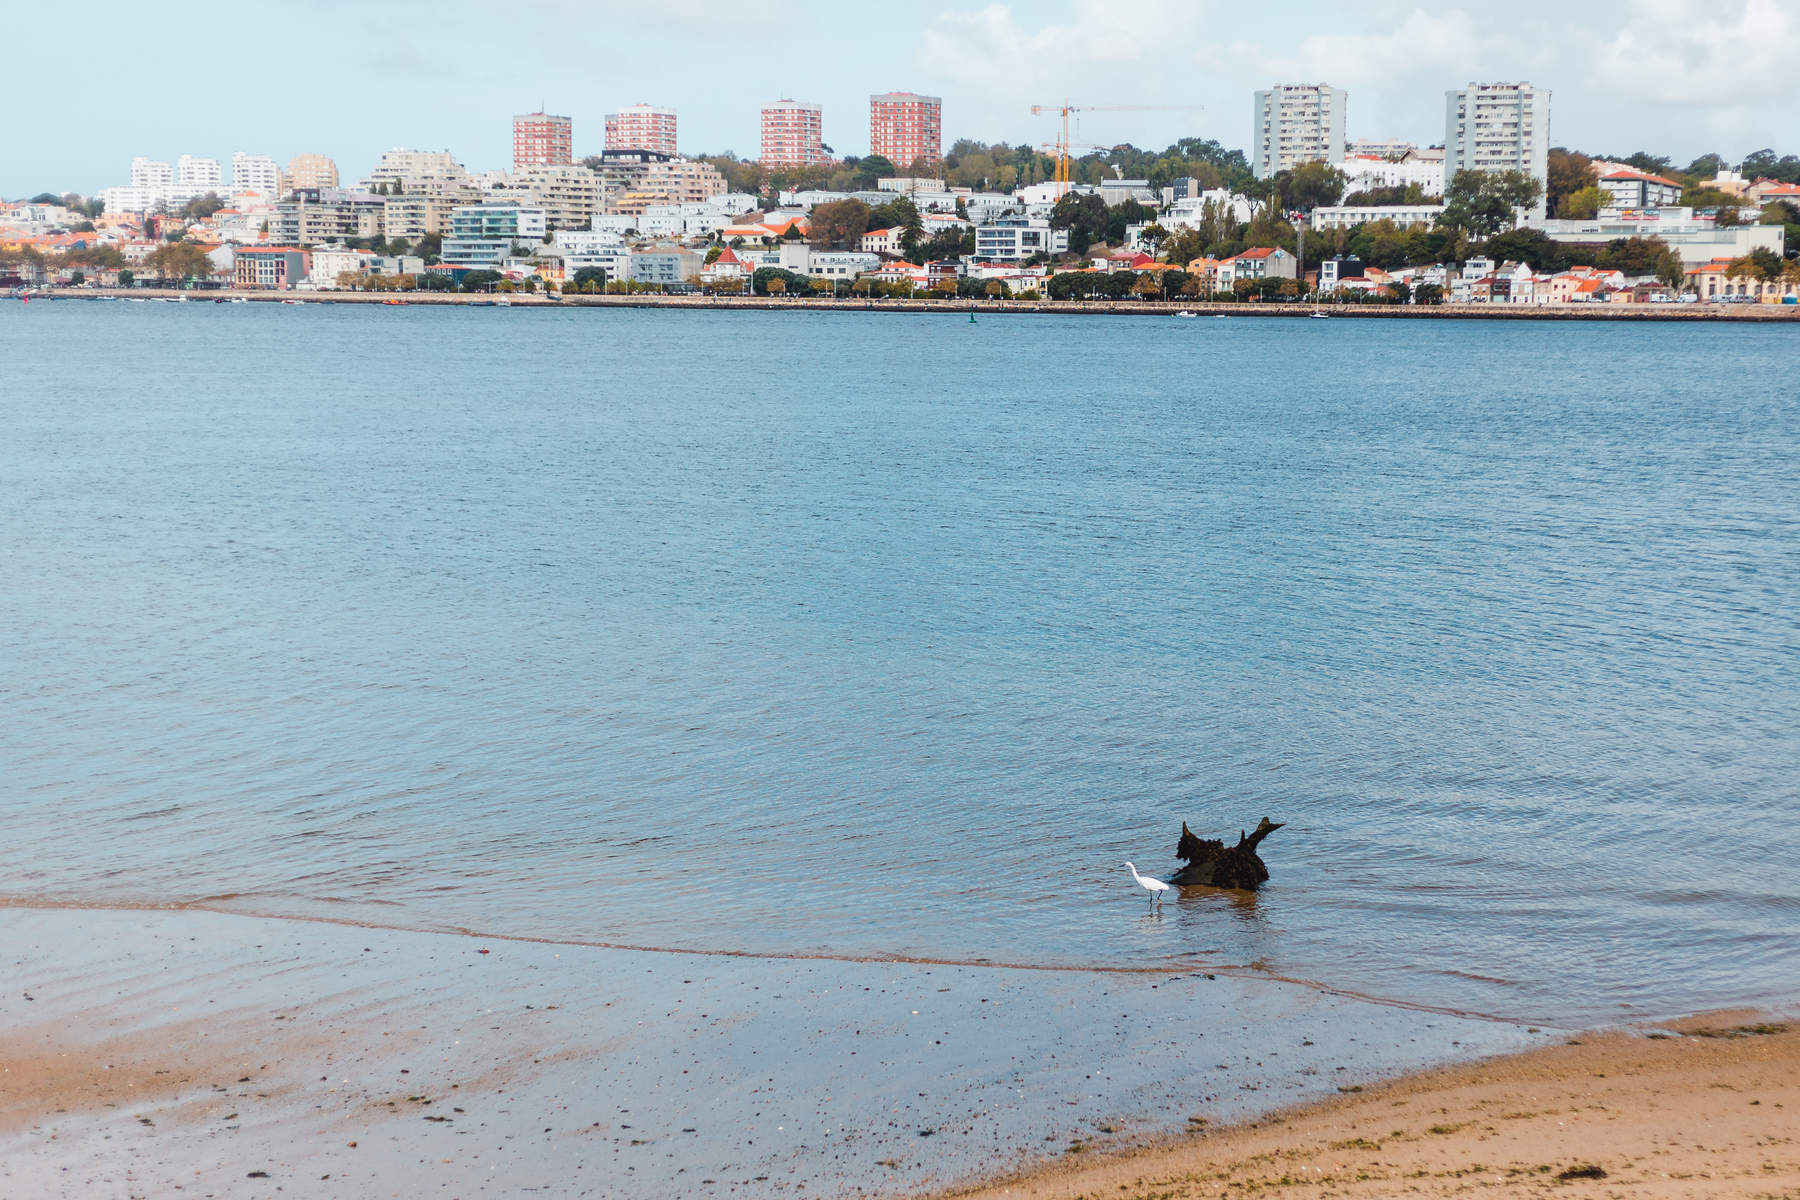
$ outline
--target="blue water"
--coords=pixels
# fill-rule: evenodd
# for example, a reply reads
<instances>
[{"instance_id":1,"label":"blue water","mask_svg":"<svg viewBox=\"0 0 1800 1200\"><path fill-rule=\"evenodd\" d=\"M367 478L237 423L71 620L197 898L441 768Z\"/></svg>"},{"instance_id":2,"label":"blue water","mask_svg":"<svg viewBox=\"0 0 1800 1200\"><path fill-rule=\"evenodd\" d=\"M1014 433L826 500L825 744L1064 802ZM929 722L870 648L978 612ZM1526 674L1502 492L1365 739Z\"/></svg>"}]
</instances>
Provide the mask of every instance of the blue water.
<instances>
[{"instance_id":1,"label":"blue water","mask_svg":"<svg viewBox=\"0 0 1800 1200\"><path fill-rule=\"evenodd\" d=\"M904 316L62 303L0 306L0 896L40 902L170 904L640 945L1096 966L1197 962L1262 970L1404 1001L1569 1024L1791 997L1800 966L1800 411L1788 328L1499 323ZM1256 898L1197 889L1150 918L1122 862L1167 872L1181 824L1229 838L1264 815L1289 823L1263 846L1274 878Z\"/></svg>"}]
</instances>

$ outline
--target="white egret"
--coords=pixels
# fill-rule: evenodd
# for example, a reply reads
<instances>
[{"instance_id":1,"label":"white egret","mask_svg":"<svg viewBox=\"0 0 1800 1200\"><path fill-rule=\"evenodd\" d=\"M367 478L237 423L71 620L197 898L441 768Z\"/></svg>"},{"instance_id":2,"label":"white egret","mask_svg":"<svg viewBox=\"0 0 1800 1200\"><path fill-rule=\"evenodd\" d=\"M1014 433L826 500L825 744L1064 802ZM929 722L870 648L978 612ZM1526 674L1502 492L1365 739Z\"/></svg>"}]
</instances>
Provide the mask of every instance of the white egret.
<instances>
[{"instance_id":1,"label":"white egret","mask_svg":"<svg viewBox=\"0 0 1800 1200\"><path fill-rule=\"evenodd\" d=\"M1158 879L1142 876L1131 862L1127 860L1125 864L1138 884L1149 892L1152 907L1158 906L1162 902L1165 893L1171 890L1171 885Z\"/></svg>"}]
</instances>

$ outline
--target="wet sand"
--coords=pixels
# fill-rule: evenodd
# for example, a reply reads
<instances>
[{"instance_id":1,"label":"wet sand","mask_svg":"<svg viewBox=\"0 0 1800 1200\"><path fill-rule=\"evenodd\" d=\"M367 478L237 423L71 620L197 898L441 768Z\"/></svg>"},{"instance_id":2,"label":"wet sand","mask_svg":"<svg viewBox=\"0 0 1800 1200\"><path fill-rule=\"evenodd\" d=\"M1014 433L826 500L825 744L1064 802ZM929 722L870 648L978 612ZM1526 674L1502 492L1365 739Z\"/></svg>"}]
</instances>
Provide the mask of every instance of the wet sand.
<instances>
[{"instance_id":1,"label":"wet sand","mask_svg":"<svg viewBox=\"0 0 1800 1200\"><path fill-rule=\"evenodd\" d=\"M1800 1197L1800 1023L1772 1022L1760 1013L1714 1014L1653 1029L1582 1035L1565 1043L1483 1063L1435 1071L1362 1089L1334 1101L1092 1163L1070 1155L1063 1162L1006 1183L952 1193L967 1200L998 1198L1151 1197L1166 1200L1206 1197L1458 1197L1471 1195L1589 1197L1753 1197L1774 1200Z\"/></svg>"},{"instance_id":2,"label":"wet sand","mask_svg":"<svg viewBox=\"0 0 1800 1200\"><path fill-rule=\"evenodd\" d=\"M0 1195L29 1197L254 1196L822 1196L915 1194L1164 1136L1194 1116L1215 1124L1245 1119L1421 1067L1541 1045L1556 1035L1493 1022L1396 1008L1285 983L1191 972L1098 973L934 964L737 958L522 942L182 910L85 910L0 907Z\"/></svg>"}]
</instances>

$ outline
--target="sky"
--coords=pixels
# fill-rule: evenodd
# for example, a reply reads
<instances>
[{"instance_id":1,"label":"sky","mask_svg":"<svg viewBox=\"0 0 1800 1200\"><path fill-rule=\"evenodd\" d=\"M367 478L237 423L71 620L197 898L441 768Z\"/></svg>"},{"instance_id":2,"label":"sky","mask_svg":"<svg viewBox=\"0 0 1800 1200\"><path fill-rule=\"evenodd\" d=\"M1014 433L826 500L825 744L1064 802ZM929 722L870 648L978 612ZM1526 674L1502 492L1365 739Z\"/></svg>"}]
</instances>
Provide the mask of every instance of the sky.
<instances>
[{"instance_id":1,"label":"sky","mask_svg":"<svg viewBox=\"0 0 1800 1200\"><path fill-rule=\"evenodd\" d=\"M1800 3L1795 0L1618 0L1602 6L1559 0L1489 3L1298 0L1267 5L1231 0L1063 0L872 5L794 0L779 6L696 0L242 0L172 15L115 0L82 5L83 30L115 30L131 52L98 69L90 36L69 43L77 73L52 39L9 61L10 118L0 126L0 196L97 189L127 182L130 158L270 154L282 162L303 151L332 156L347 180L365 175L386 148L450 149L472 170L510 167L510 117L542 108L572 117L577 157L602 149L604 114L639 101L677 109L681 152L757 155L760 105L784 97L823 104L825 141L840 155L867 153L867 96L898 89L941 96L945 136L1025 144L1053 140L1056 118L1030 114L1033 103L1157 108L1077 114L1075 142L1161 147L1189 135L1248 149L1254 90L1276 83L1325 82L1348 89L1348 136L1443 142L1444 91L1474 81L1525 81L1553 90L1552 143L1599 154L1666 153L1679 166L1714 150L1733 162L1759 147L1800 154Z\"/></svg>"}]
</instances>

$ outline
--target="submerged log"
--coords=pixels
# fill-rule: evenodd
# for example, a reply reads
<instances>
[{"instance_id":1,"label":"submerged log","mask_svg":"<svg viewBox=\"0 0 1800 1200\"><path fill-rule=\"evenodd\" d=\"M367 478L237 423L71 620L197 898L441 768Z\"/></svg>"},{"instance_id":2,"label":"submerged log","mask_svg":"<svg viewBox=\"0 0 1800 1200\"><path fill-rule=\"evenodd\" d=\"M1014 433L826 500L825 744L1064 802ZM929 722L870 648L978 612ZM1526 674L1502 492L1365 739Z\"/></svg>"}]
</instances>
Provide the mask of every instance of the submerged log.
<instances>
[{"instance_id":1,"label":"submerged log","mask_svg":"<svg viewBox=\"0 0 1800 1200\"><path fill-rule=\"evenodd\" d=\"M1285 823L1273 823L1265 815L1253 833L1246 834L1240 831L1240 842L1229 848L1222 841L1197 838L1184 822L1176 853L1186 864L1170 878L1169 882L1178 885L1208 885L1217 887L1254 890L1269 878L1269 872L1255 850L1260 842Z\"/></svg>"}]
</instances>

